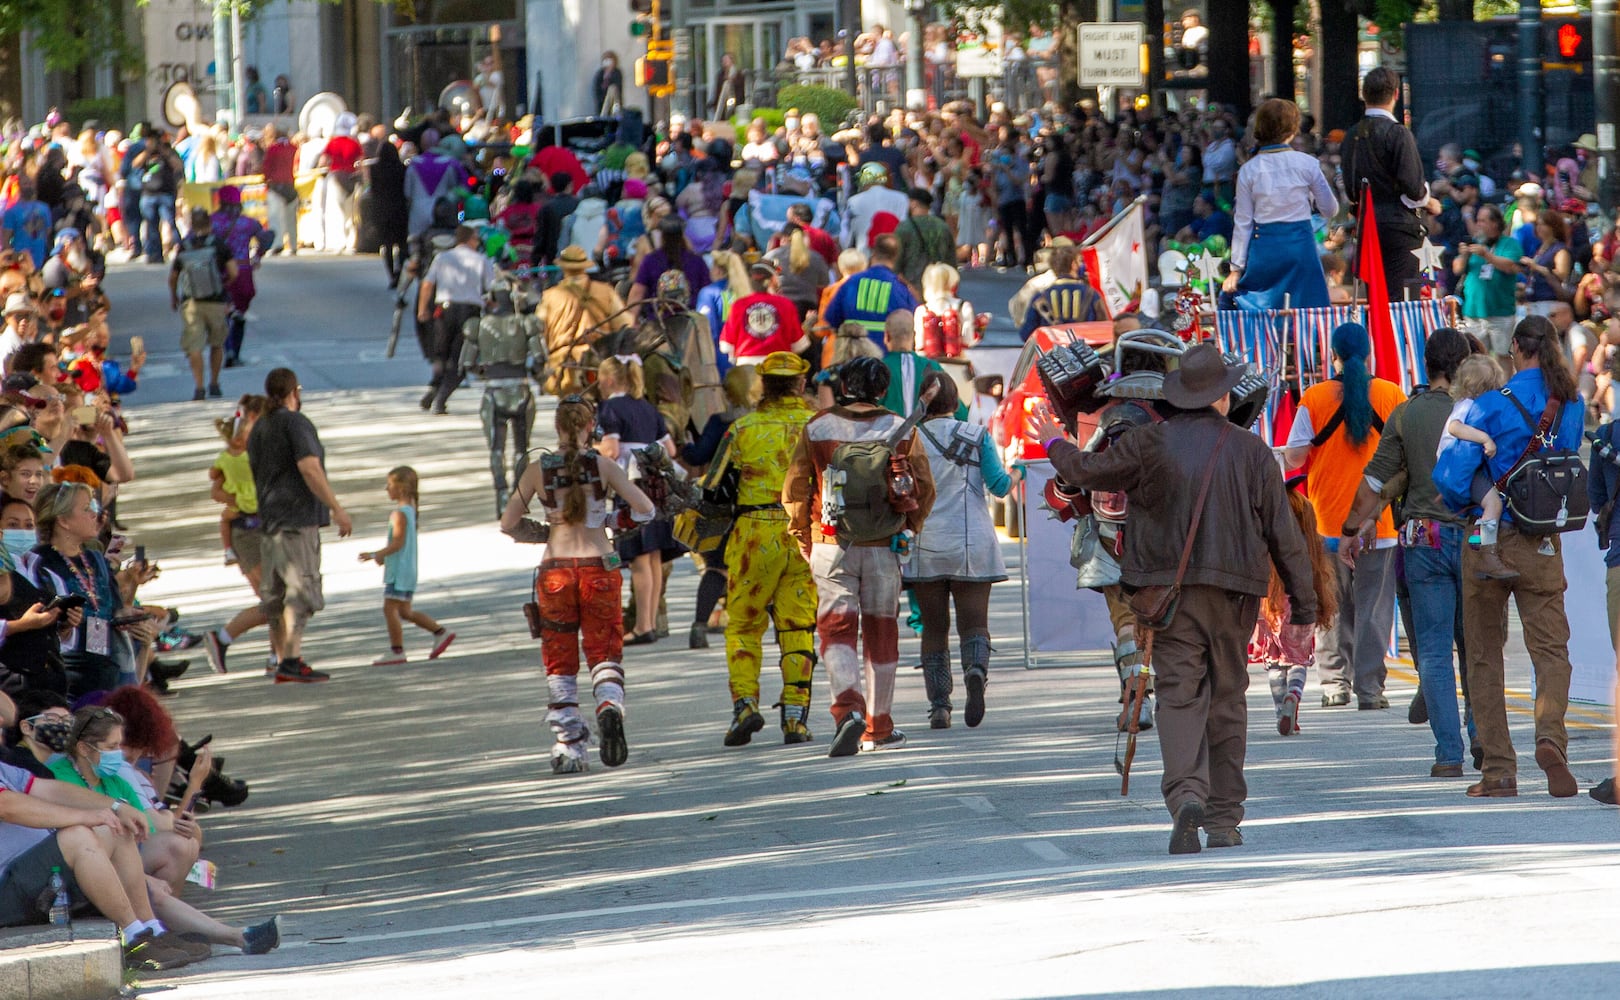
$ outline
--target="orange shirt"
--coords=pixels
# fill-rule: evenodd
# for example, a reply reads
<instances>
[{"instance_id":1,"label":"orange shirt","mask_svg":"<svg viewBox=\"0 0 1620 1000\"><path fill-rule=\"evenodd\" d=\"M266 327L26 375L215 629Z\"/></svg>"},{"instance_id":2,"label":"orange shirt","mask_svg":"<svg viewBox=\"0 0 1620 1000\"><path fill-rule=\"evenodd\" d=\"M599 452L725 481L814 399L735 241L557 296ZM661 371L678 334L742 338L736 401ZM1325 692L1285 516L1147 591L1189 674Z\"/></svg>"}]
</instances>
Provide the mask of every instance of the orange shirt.
<instances>
[{"instance_id":1,"label":"orange shirt","mask_svg":"<svg viewBox=\"0 0 1620 1000\"><path fill-rule=\"evenodd\" d=\"M1360 446L1352 445L1343 423L1323 444L1312 448L1306 493L1316 511L1319 533L1325 537L1338 537L1351 509L1366 466L1377 448L1381 435L1373 428ZM1306 390L1300 401L1300 410L1309 412L1313 435L1326 428L1339 408L1343 397L1342 383L1335 380L1318 383ZM1373 409L1381 423L1406 398L1398 384L1374 377L1368 389ZM1390 511L1387 507L1379 516L1376 535L1381 539L1394 539L1396 534Z\"/></svg>"}]
</instances>

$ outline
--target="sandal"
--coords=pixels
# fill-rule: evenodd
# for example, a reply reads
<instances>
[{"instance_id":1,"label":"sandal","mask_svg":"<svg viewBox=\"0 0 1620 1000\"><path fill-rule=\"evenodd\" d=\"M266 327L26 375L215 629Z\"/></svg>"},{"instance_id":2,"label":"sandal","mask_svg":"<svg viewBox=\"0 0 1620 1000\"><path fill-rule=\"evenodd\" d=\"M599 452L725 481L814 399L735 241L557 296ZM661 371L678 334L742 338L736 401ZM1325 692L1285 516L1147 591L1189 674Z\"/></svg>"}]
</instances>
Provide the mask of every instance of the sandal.
<instances>
[{"instance_id":1,"label":"sandal","mask_svg":"<svg viewBox=\"0 0 1620 1000\"><path fill-rule=\"evenodd\" d=\"M646 645L658 642L658 635L656 629L641 633L631 633L626 635L623 639L622 645L629 646Z\"/></svg>"}]
</instances>

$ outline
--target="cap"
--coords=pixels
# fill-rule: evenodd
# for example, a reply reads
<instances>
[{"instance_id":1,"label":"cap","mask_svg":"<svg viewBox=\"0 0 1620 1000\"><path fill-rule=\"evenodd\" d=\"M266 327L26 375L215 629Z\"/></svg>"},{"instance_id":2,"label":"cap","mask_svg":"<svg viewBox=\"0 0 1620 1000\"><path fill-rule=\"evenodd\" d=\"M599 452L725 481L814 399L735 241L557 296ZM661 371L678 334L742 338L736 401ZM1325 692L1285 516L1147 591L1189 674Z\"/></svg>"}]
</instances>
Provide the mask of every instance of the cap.
<instances>
[{"instance_id":1,"label":"cap","mask_svg":"<svg viewBox=\"0 0 1620 1000\"><path fill-rule=\"evenodd\" d=\"M32 313L36 311L29 297L23 293L13 293L6 298L4 310L2 315L7 316L19 313Z\"/></svg>"},{"instance_id":2,"label":"cap","mask_svg":"<svg viewBox=\"0 0 1620 1000\"><path fill-rule=\"evenodd\" d=\"M751 263L749 268L750 272L758 271L772 277L778 276L782 273L778 262L768 257L762 257Z\"/></svg>"},{"instance_id":3,"label":"cap","mask_svg":"<svg viewBox=\"0 0 1620 1000\"><path fill-rule=\"evenodd\" d=\"M1462 156L1464 160L1472 160L1477 163L1481 161L1482 157L1475 149L1464 149Z\"/></svg>"},{"instance_id":4,"label":"cap","mask_svg":"<svg viewBox=\"0 0 1620 1000\"><path fill-rule=\"evenodd\" d=\"M576 245L570 245L562 250L556 259L565 271L581 271L587 269L591 263L591 259L584 249Z\"/></svg>"},{"instance_id":5,"label":"cap","mask_svg":"<svg viewBox=\"0 0 1620 1000\"><path fill-rule=\"evenodd\" d=\"M1516 198L1540 198L1543 194L1543 188L1538 184L1534 182L1527 182L1518 187L1514 193Z\"/></svg>"},{"instance_id":6,"label":"cap","mask_svg":"<svg viewBox=\"0 0 1620 1000\"><path fill-rule=\"evenodd\" d=\"M756 371L763 376L799 376L807 373L810 367L807 361L796 354L784 351L770 353L759 365Z\"/></svg>"},{"instance_id":7,"label":"cap","mask_svg":"<svg viewBox=\"0 0 1620 1000\"><path fill-rule=\"evenodd\" d=\"M241 204L242 198L241 189L233 185L224 185L217 189L216 193L219 204L223 205L230 204Z\"/></svg>"}]
</instances>

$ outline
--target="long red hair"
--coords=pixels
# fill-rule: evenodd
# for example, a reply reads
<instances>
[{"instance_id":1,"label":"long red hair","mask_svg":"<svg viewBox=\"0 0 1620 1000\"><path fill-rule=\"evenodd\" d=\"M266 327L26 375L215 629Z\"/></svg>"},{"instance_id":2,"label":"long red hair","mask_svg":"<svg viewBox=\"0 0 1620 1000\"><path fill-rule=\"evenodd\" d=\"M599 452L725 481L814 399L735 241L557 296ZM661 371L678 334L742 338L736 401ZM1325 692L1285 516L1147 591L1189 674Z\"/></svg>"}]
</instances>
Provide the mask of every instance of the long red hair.
<instances>
[{"instance_id":1,"label":"long red hair","mask_svg":"<svg viewBox=\"0 0 1620 1000\"><path fill-rule=\"evenodd\" d=\"M1313 506L1300 490L1287 490L1291 510L1304 536L1312 567L1313 583L1317 601L1317 626L1324 629L1336 618L1338 607L1337 575L1332 556L1327 552L1317 528L1317 521ZM1273 566L1268 593L1262 608L1262 613L1268 621L1280 626L1287 619L1289 604L1283 582Z\"/></svg>"}]
</instances>

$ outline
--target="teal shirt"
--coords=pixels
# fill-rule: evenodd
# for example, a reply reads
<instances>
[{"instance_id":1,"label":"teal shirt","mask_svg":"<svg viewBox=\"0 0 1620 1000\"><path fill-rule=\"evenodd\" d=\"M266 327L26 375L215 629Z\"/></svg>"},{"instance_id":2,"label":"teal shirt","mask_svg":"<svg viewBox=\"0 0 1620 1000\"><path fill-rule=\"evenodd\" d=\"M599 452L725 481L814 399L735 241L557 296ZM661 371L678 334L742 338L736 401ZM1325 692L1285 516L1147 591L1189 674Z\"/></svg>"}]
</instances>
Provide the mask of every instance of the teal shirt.
<instances>
[{"instance_id":1,"label":"teal shirt","mask_svg":"<svg viewBox=\"0 0 1620 1000\"><path fill-rule=\"evenodd\" d=\"M1488 264L1481 255L1470 255L1463 283L1463 316L1469 318L1510 317L1516 314L1516 275L1503 272ZM1503 235L1490 250L1493 255L1516 262L1524 255L1521 244L1512 237Z\"/></svg>"},{"instance_id":2,"label":"teal shirt","mask_svg":"<svg viewBox=\"0 0 1620 1000\"><path fill-rule=\"evenodd\" d=\"M396 510L404 515L406 525L403 543L400 549L385 558L384 583L398 591L412 593L416 592L418 579L417 536L417 513L414 506L401 504ZM387 544L392 545L395 541L391 517Z\"/></svg>"},{"instance_id":3,"label":"teal shirt","mask_svg":"<svg viewBox=\"0 0 1620 1000\"><path fill-rule=\"evenodd\" d=\"M909 416L917 402L922 381L929 371L944 371L937 362L921 354L890 352L883 360L890 373L890 381L888 389L881 401L883 407L903 417ZM968 412L965 404L959 402L955 418L965 420ZM908 366L910 377L906 378Z\"/></svg>"}]
</instances>

